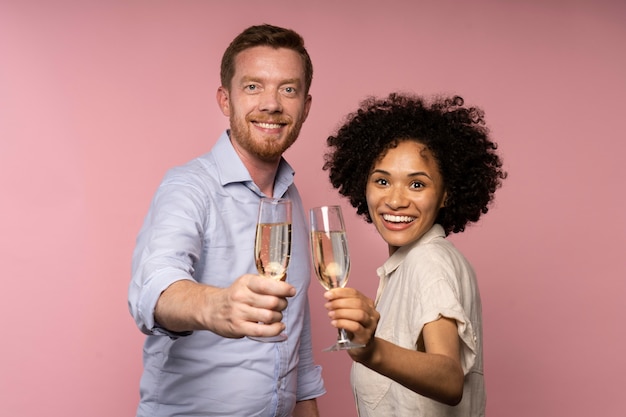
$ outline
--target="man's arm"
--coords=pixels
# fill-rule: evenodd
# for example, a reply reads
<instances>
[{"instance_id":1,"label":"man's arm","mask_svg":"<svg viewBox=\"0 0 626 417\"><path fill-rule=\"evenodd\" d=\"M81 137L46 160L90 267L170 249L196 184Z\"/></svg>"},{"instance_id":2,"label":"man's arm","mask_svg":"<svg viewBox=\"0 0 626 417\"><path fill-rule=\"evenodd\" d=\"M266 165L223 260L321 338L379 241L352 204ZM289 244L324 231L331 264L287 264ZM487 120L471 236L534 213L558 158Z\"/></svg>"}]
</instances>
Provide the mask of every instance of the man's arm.
<instances>
[{"instance_id":1,"label":"man's arm","mask_svg":"<svg viewBox=\"0 0 626 417\"><path fill-rule=\"evenodd\" d=\"M305 400L297 402L294 409L293 417L319 417L319 412L317 406L316 399L312 399L310 400Z\"/></svg>"},{"instance_id":2,"label":"man's arm","mask_svg":"<svg viewBox=\"0 0 626 417\"><path fill-rule=\"evenodd\" d=\"M256 275L246 274L236 280L229 288L217 288L185 279L174 282L160 296L155 307L154 316L157 323L169 331L180 332L199 330L209 330L224 337L237 338L245 336L275 336L284 330L281 313L287 306L286 297L295 295L295 288L288 283L271 280Z\"/></svg>"}]
</instances>

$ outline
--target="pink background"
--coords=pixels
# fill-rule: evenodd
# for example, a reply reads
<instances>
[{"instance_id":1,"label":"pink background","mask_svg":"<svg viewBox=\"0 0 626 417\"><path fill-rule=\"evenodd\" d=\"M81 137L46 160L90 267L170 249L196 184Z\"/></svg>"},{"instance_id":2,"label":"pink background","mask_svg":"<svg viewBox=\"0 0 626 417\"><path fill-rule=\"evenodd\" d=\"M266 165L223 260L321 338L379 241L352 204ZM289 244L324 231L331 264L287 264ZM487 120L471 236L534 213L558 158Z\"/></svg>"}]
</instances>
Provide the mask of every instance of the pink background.
<instances>
[{"instance_id":1,"label":"pink background","mask_svg":"<svg viewBox=\"0 0 626 417\"><path fill-rule=\"evenodd\" d=\"M321 170L325 139L364 96L402 90L424 93L458 93L484 109L510 175L486 218L454 239L478 271L484 306L485 354L489 416L625 416L623 396L626 389L625 324L626 233L623 155L626 151L626 5L621 1L368 1L141 1L0 1L0 242L2 343L0 349L0 408L5 416L133 416L137 402L143 339L127 311L126 296L133 243L152 195L166 170L207 151L227 124L215 102L220 57L228 42L247 25L266 22L294 28L304 36L315 65L312 112L288 158L298 169L297 180L306 206L342 202ZM335 335L324 313L321 287L315 281L310 289L316 358L323 367L328 393L318 401L323 416L355 417L348 377L349 359L346 354L319 352ZM350 284L373 296L377 283L374 271L385 258L386 249L372 228L346 210L354 269Z\"/></svg>"}]
</instances>

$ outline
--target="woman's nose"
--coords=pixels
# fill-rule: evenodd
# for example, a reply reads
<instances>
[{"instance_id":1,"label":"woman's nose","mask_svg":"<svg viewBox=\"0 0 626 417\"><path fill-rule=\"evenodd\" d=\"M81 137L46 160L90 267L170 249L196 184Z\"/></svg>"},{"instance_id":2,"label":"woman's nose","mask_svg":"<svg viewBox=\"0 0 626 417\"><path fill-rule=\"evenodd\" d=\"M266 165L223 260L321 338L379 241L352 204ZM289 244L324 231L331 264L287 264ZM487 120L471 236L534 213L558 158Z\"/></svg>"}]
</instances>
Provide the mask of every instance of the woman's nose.
<instances>
[{"instance_id":1,"label":"woman's nose","mask_svg":"<svg viewBox=\"0 0 626 417\"><path fill-rule=\"evenodd\" d=\"M390 208L394 210L404 208L408 206L408 200L405 195L405 191L399 187L391 187L387 196L386 205Z\"/></svg>"}]
</instances>

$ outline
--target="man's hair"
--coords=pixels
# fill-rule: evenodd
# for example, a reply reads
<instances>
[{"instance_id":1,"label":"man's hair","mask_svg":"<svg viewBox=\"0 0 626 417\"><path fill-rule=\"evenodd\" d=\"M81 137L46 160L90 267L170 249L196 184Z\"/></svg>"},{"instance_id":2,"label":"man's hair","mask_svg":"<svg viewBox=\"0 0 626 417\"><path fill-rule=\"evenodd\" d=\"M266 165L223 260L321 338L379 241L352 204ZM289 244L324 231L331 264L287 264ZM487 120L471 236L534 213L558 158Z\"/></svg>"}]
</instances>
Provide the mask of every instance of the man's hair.
<instances>
[{"instance_id":1,"label":"man's hair","mask_svg":"<svg viewBox=\"0 0 626 417\"><path fill-rule=\"evenodd\" d=\"M313 67L309 54L305 48L303 38L293 30L265 24L263 25L251 26L238 35L230 44L222 56L220 76L222 86L230 90L230 84L235 72L235 58L237 54L247 49L258 46L268 46L276 49L281 48L285 48L290 49L298 53L302 59L305 72L305 94L308 94L311 84L313 76Z\"/></svg>"}]
</instances>

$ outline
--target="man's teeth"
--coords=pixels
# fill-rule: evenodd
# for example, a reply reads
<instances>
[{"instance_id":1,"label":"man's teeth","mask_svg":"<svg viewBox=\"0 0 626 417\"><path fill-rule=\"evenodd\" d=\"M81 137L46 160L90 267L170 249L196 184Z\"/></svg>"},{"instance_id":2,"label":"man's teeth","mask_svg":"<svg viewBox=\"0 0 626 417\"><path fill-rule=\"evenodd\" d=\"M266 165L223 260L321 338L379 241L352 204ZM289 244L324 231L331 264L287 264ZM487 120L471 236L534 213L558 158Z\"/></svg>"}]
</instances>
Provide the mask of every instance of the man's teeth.
<instances>
[{"instance_id":1,"label":"man's teeth","mask_svg":"<svg viewBox=\"0 0 626 417\"><path fill-rule=\"evenodd\" d=\"M387 214L385 214L382 216L385 221L400 223L408 223L412 222L415 218L416 217L404 216L398 216Z\"/></svg>"},{"instance_id":2,"label":"man's teeth","mask_svg":"<svg viewBox=\"0 0 626 417\"><path fill-rule=\"evenodd\" d=\"M281 126L281 124L259 122L258 125L263 128L272 129L280 128Z\"/></svg>"}]
</instances>

